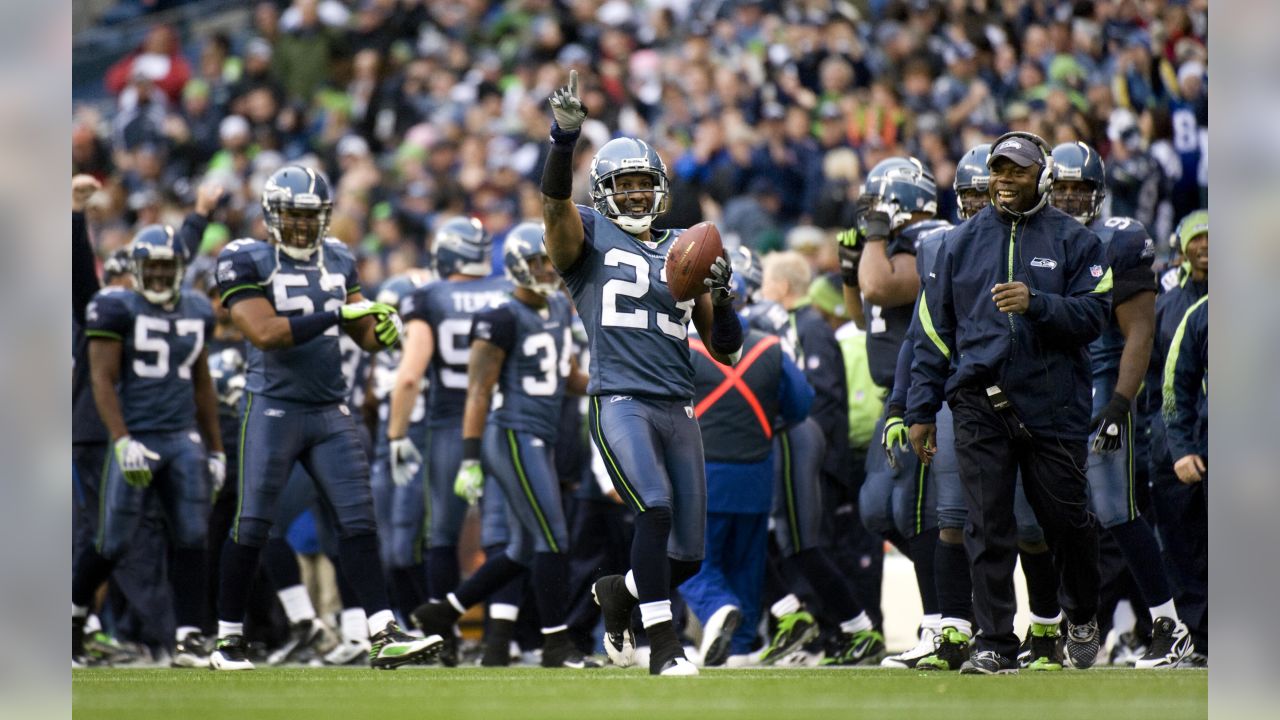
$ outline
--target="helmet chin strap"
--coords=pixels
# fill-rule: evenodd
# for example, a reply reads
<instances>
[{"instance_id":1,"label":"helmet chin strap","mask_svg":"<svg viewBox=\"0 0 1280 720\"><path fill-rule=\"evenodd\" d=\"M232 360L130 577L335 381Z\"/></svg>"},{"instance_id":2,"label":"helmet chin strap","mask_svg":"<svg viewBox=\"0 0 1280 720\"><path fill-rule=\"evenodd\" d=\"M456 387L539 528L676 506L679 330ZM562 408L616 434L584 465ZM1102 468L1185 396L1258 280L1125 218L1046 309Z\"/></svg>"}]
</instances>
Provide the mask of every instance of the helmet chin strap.
<instances>
[{"instance_id":1,"label":"helmet chin strap","mask_svg":"<svg viewBox=\"0 0 1280 720\"><path fill-rule=\"evenodd\" d=\"M654 216L648 215L639 218L624 215L616 217L610 219L623 230L633 235L638 235L650 229Z\"/></svg>"}]
</instances>

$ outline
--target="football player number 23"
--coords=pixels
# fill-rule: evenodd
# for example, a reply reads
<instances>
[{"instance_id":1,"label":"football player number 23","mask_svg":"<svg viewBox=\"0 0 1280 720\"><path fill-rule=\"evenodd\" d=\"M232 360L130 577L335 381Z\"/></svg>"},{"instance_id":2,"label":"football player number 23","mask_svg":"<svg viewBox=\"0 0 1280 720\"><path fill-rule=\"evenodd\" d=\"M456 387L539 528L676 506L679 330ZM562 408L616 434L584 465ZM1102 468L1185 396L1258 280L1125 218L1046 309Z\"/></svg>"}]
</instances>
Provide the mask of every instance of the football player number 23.
<instances>
[{"instance_id":1,"label":"football player number 23","mask_svg":"<svg viewBox=\"0 0 1280 720\"><path fill-rule=\"evenodd\" d=\"M642 307L620 312L617 307L618 296L640 299L650 290L649 265L646 259L635 253L615 248L605 253L604 264L611 267L628 266L635 270L635 281L630 281L619 278L612 278L605 283L602 290L602 311L601 322L603 326L639 329L648 329L650 311ZM682 311L681 317L676 319L665 313L655 311L657 327L664 333L681 341L687 337L687 325L692 315L694 300L676 302L676 307ZM662 271L665 276L665 266Z\"/></svg>"},{"instance_id":2,"label":"football player number 23","mask_svg":"<svg viewBox=\"0 0 1280 720\"><path fill-rule=\"evenodd\" d=\"M139 378L162 378L168 375L170 368L170 347L167 337L170 333L171 323L166 319L140 315L135 323L134 347L137 352L154 354L154 362L144 362L142 358L135 358L133 362L133 371ZM191 379L191 367L203 348L205 324L201 319L185 318L172 322L178 336L194 335L195 339L191 352L177 368L178 378Z\"/></svg>"}]
</instances>

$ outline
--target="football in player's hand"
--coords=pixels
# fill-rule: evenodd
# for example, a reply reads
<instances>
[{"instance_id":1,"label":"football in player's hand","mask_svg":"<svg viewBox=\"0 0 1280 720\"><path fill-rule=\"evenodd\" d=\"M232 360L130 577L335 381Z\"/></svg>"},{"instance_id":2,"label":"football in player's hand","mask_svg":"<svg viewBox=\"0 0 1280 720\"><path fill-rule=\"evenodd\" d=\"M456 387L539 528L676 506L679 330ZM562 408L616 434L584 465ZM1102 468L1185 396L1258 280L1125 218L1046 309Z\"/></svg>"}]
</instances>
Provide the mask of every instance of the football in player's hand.
<instances>
[{"instance_id":1,"label":"football in player's hand","mask_svg":"<svg viewBox=\"0 0 1280 720\"><path fill-rule=\"evenodd\" d=\"M673 297L678 301L690 300L707 291L704 281L708 278L714 261L724 253L718 228L711 222L702 222L687 229L674 242L667 254L665 266L668 287Z\"/></svg>"}]
</instances>

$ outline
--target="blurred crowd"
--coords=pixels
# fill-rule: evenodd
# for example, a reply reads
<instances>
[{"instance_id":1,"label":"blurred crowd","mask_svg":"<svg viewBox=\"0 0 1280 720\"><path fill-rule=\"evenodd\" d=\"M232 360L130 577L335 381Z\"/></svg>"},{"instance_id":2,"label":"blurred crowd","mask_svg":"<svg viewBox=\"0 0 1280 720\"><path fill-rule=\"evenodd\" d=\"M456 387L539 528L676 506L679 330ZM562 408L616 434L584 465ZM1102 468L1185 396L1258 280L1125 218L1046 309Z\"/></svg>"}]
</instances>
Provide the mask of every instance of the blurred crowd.
<instances>
[{"instance_id":1,"label":"blurred crowd","mask_svg":"<svg viewBox=\"0 0 1280 720\"><path fill-rule=\"evenodd\" d=\"M1159 239L1168 236L1176 219L1207 204L1207 0L451 0L263 0L236 30L188 38L160 23L103 78L113 100L108 106L74 101L72 172L93 174L105 183L87 210L101 256L127 243L136 227L159 221L178 225L204 183L218 184L228 191L203 241L206 256L238 236L266 237L258 200L264 180L285 162L299 162L328 173L336 192L331 234L356 248L366 286L427 261L425 243L438 219L465 212L480 219L497 244L520 220L541 218L539 189L550 117L545 98L576 68L590 112L576 156L575 200L585 204L590 159L600 145L619 134L647 138L660 150L672 180L672 208L657 224L674 228L714 219L728 238L762 251L786 247L811 252L817 269L834 269L835 249L822 232L849 227L864 172L886 156L918 156L938 178L939 217L955 219L954 165L966 149L1014 128L1036 132L1054 144L1079 139L1096 146L1107 160L1110 214L1136 217Z\"/></svg>"}]
</instances>

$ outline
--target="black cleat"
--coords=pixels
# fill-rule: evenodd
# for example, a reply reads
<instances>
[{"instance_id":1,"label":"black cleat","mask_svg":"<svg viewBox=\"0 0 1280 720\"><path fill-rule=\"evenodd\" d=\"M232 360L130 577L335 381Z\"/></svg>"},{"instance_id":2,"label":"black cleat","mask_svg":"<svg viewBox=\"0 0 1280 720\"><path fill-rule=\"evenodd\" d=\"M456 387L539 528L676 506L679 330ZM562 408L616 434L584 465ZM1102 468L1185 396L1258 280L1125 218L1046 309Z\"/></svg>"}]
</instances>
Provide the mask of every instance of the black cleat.
<instances>
[{"instance_id":1,"label":"black cleat","mask_svg":"<svg viewBox=\"0 0 1280 720\"><path fill-rule=\"evenodd\" d=\"M573 669L596 668L601 667L600 663L593 659L583 655L569 637L567 631L562 631L544 636L544 645L542 651L541 666L545 668L569 668Z\"/></svg>"},{"instance_id":2,"label":"black cleat","mask_svg":"<svg viewBox=\"0 0 1280 720\"><path fill-rule=\"evenodd\" d=\"M610 660L615 666L628 667L635 663L635 640L631 628L631 616L634 608L638 602L626 587L625 578L621 575L611 575L600 578L592 587L592 592L595 603L601 607L605 631L603 644Z\"/></svg>"},{"instance_id":3,"label":"black cleat","mask_svg":"<svg viewBox=\"0 0 1280 720\"><path fill-rule=\"evenodd\" d=\"M209 657L209 667L214 670L232 671L243 670L254 670L254 665L247 657L247 647L243 636L237 634L218 639L216 647Z\"/></svg>"},{"instance_id":4,"label":"black cleat","mask_svg":"<svg viewBox=\"0 0 1280 720\"><path fill-rule=\"evenodd\" d=\"M439 601L430 601L421 605L410 613L412 621L427 636L437 635L443 640L443 646L435 655L443 666L456 667L458 663L458 645L454 627L458 614L449 604Z\"/></svg>"},{"instance_id":5,"label":"black cleat","mask_svg":"<svg viewBox=\"0 0 1280 720\"><path fill-rule=\"evenodd\" d=\"M406 634L393 622L389 622L384 629L372 637L369 655L371 666L376 669L394 669L403 665L416 662L425 657L437 654L441 651L444 643L439 635L430 634L420 639Z\"/></svg>"},{"instance_id":6,"label":"black cleat","mask_svg":"<svg viewBox=\"0 0 1280 720\"><path fill-rule=\"evenodd\" d=\"M1095 663L1100 647L1100 634L1096 619L1091 619L1086 623L1078 625L1069 623L1066 639L1066 657L1071 667L1079 669L1087 669Z\"/></svg>"},{"instance_id":7,"label":"black cleat","mask_svg":"<svg viewBox=\"0 0 1280 720\"><path fill-rule=\"evenodd\" d=\"M1019 670L1018 663L1016 659L1006 657L992 650L985 650L974 653L972 657L961 665L959 674L983 674L987 675L1010 674L1016 674Z\"/></svg>"}]
</instances>

